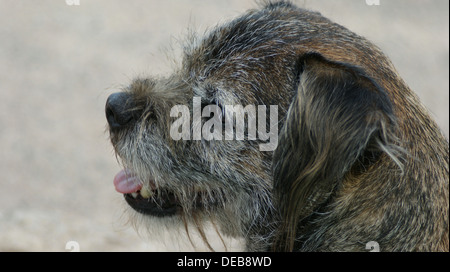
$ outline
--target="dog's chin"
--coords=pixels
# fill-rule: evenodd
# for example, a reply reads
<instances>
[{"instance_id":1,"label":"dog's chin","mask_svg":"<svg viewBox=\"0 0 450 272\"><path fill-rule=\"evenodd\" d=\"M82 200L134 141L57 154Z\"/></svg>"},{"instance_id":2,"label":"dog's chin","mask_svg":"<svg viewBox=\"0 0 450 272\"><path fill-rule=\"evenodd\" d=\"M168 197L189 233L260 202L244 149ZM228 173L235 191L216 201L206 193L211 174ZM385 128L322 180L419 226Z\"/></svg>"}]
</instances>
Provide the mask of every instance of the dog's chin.
<instances>
[{"instance_id":1,"label":"dog's chin","mask_svg":"<svg viewBox=\"0 0 450 272\"><path fill-rule=\"evenodd\" d=\"M182 209L180 205L176 200L174 194L162 194L156 198L145 198L138 194L135 193L131 194L124 194L124 197L129 206L139 213L146 215L154 216L159 217L164 217L176 215L176 214L181 212Z\"/></svg>"},{"instance_id":2,"label":"dog's chin","mask_svg":"<svg viewBox=\"0 0 450 272\"><path fill-rule=\"evenodd\" d=\"M213 209L217 205L218 201L210 197L212 196L206 197L203 192L192 193L193 197L187 204L186 200L182 201L173 193L157 190L151 192L152 196L150 197L144 197L140 192L124 194L124 197L128 205L137 212L144 215L159 217L168 217L182 214L184 212L189 211L189 214L195 213L197 214L203 212L207 209Z\"/></svg>"}]
</instances>

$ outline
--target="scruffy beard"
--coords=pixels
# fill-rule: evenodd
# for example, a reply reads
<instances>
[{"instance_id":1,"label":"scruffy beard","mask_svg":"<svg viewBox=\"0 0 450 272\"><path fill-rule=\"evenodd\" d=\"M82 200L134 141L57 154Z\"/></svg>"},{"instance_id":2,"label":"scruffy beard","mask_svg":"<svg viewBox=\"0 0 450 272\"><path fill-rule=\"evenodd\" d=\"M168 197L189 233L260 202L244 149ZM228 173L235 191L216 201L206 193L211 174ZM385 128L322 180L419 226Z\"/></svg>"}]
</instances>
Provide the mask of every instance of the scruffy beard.
<instances>
[{"instance_id":1,"label":"scruffy beard","mask_svg":"<svg viewBox=\"0 0 450 272\"><path fill-rule=\"evenodd\" d=\"M163 245L166 250L171 251L240 251L245 250L245 240L241 235L240 225L238 214L241 206L235 200L228 204L229 198L236 198L235 193L221 191L218 187L209 187L207 182L194 186L179 181L179 186L175 186L175 177L168 177L152 168L143 166L139 159L135 158L131 160L120 159L120 164L125 168L121 172L129 172L135 175L135 182L140 183L135 187L140 189L134 192L123 194L126 204L124 216L128 218L128 222L144 240L156 242ZM146 206L138 204L143 202ZM133 168L139 170L129 170Z\"/></svg>"},{"instance_id":2,"label":"scruffy beard","mask_svg":"<svg viewBox=\"0 0 450 272\"><path fill-rule=\"evenodd\" d=\"M163 191L171 189L160 189L155 186L169 186L161 183L149 185L149 176L142 176L143 170L137 179L148 181L142 183L141 188L150 188L123 195L127 203L126 215L130 217L128 221L144 239L151 241L156 241L167 245L167 250L210 251L228 251L249 250L248 245L249 239L260 251L269 241L270 233L266 237L246 231L248 227L257 226L263 223L266 228L274 228L267 225L268 219L271 215L272 203L267 201L261 202L261 198L252 196L244 190L237 190L215 187L208 187L208 182L195 188L181 184L172 192L174 200L159 199ZM154 204L147 206L142 210L138 203L149 203L153 200ZM171 200L175 203L166 203ZM257 195L262 195L252 191Z\"/></svg>"},{"instance_id":3,"label":"scruffy beard","mask_svg":"<svg viewBox=\"0 0 450 272\"><path fill-rule=\"evenodd\" d=\"M164 244L172 245L187 245L190 250L207 250L211 251L236 250L261 250L266 247L270 237L274 224L266 224L273 220L273 205L271 199L269 184L265 184L262 180L270 180L255 175L248 171L230 171L226 169L217 169L211 161L211 166L200 164L200 159L194 157L202 147L195 149L189 153L191 164L177 165L176 155L163 140L142 130L136 133L136 128L129 133L113 135L112 140L116 153L117 159L124 169L116 177L114 182L118 192L122 193L128 205L127 209L130 216L130 222L141 235L151 240L164 240ZM259 231L264 229L265 235L260 235ZM129 185L125 173L130 176ZM250 240L253 248L247 248ZM247 246L242 246L244 238ZM205 167L215 170L206 171ZM256 228L256 232L248 228ZM183 251L187 247L181 246Z\"/></svg>"},{"instance_id":4,"label":"scruffy beard","mask_svg":"<svg viewBox=\"0 0 450 272\"><path fill-rule=\"evenodd\" d=\"M200 223L194 220L186 219L179 215L167 217L156 217L140 214L127 205L124 211L123 217L126 221L126 225L132 226L141 238L150 244L156 244L161 247L156 250L161 251L198 251L202 252L209 251L214 251L219 252L228 251L232 252L245 250L245 238L236 238L225 235L220 231L216 222L209 218L203 218Z\"/></svg>"}]
</instances>

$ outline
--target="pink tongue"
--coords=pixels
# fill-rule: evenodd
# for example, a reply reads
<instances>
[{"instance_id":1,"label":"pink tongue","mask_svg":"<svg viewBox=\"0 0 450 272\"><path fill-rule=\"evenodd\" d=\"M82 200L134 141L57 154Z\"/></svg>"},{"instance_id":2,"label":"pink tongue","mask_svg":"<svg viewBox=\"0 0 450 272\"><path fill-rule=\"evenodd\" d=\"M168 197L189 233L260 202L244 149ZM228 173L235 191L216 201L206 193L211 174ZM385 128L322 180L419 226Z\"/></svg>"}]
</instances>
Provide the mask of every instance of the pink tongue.
<instances>
[{"instance_id":1,"label":"pink tongue","mask_svg":"<svg viewBox=\"0 0 450 272\"><path fill-rule=\"evenodd\" d=\"M132 193L136 192L141 189L142 185L139 179L135 176L128 170L122 170L115 176L114 181L114 185L117 192L125 194Z\"/></svg>"}]
</instances>

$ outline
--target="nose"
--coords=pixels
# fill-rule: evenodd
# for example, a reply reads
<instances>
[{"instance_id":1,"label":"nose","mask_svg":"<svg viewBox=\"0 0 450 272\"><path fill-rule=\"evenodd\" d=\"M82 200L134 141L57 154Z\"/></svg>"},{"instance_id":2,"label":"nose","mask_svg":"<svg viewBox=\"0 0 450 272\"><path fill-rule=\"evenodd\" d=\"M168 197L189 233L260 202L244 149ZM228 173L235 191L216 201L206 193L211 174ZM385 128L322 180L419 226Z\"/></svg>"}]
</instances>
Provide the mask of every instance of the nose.
<instances>
[{"instance_id":1,"label":"nose","mask_svg":"<svg viewBox=\"0 0 450 272\"><path fill-rule=\"evenodd\" d=\"M130 123L133 119L133 112L134 104L131 95L127 93L123 92L117 92L119 93L114 93L109 96L106 103L105 110L106 117L108 122L111 129L119 129L125 126Z\"/></svg>"}]
</instances>

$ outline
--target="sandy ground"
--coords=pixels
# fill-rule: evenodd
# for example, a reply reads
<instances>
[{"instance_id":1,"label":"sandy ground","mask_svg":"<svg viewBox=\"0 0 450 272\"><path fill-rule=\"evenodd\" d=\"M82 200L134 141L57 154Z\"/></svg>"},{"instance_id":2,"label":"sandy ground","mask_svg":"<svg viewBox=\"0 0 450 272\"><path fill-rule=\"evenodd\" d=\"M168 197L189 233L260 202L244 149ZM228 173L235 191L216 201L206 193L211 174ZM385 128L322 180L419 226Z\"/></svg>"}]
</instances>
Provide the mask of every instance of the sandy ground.
<instances>
[{"instance_id":1,"label":"sandy ground","mask_svg":"<svg viewBox=\"0 0 450 272\"><path fill-rule=\"evenodd\" d=\"M0 0L0 251L65 251L68 241L76 241L81 251L120 251L171 250L170 246L142 241L133 229L124 224L124 204L121 196L113 189L112 178L120 170L105 132L104 104L107 96L138 75L169 73L172 63L171 58L179 56L178 43L186 35L188 26L201 31L237 16L255 5L253 0L214 1L208 0L180 1L159 1L81 0L80 6L70 6L63 0L20 1L12 0ZM325 15L374 41L388 54L405 80L420 96L448 137L449 127L449 2L445 0L381 0L380 6L367 6L364 0L296 1L301 6L319 10Z\"/></svg>"}]
</instances>

